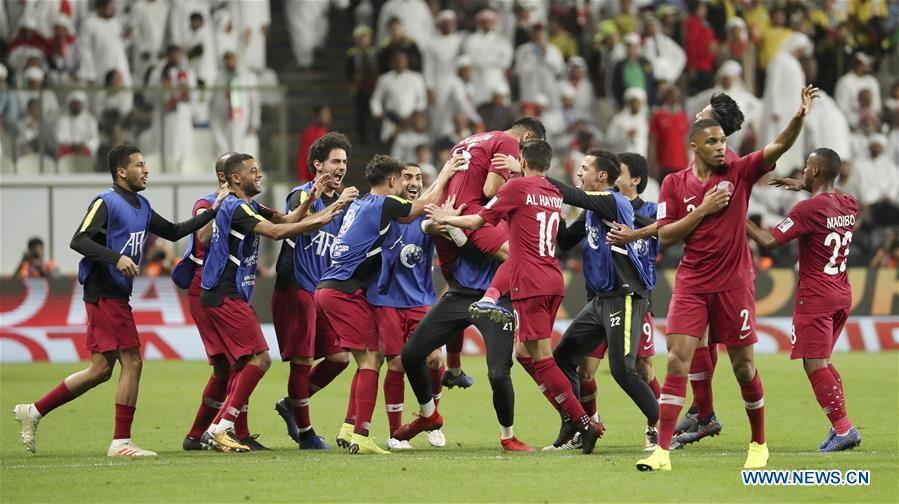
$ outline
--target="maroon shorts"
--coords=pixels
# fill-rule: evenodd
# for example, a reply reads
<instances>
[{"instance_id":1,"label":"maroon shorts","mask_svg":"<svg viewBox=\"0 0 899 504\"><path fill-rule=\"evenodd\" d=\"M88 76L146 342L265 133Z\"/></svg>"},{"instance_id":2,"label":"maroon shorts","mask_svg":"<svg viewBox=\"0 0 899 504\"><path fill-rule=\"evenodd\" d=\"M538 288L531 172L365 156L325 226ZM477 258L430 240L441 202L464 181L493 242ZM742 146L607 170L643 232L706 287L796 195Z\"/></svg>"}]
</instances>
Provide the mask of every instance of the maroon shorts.
<instances>
[{"instance_id":1,"label":"maroon shorts","mask_svg":"<svg viewBox=\"0 0 899 504\"><path fill-rule=\"evenodd\" d=\"M637 358L648 358L655 355L654 342L654 331L653 318L651 312L646 312L642 328L642 338L637 353ZM607 350L607 341L603 340L589 355L591 357L602 359L604 358Z\"/></svg>"},{"instance_id":2,"label":"maroon shorts","mask_svg":"<svg viewBox=\"0 0 899 504\"><path fill-rule=\"evenodd\" d=\"M348 349L377 351L379 347L378 330L376 326L376 315L374 307L370 305L365 296L364 290L360 289L351 294L329 288L324 288L316 290L315 297L315 302L325 314L327 319L337 336L338 344L343 348Z\"/></svg>"},{"instance_id":3,"label":"maroon shorts","mask_svg":"<svg viewBox=\"0 0 899 504\"><path fill-rule=\"evenodd\" d=\"M550 338L551 336L557 312L561 304L563 297L559 296L546 295L529 297L512 301L513 310L517 329L518 340L524 342Z\"/></svg>"},{"instance_id":4,"label":"maroon shorts","mask_svg":"<svg viewBox=\"0 0 899 504\"><path fill-rule=\"evenodd\" d=\"M466 234L475 246L485 255L492 256L507 242L509 237L508 226L505 221L501 221L495 225L486 224L474 231L465 230ZM455 267L455 261L459 253L458 249L452 241L442 238L434 238L435 246L438 256L440 268L445 278L451 278Z\"/></svg>"},{"instance_id":5,"label":"maroon shorts","mask_svg":"<svg viewBox=\"0 0 899 504\"><path fill-rule=\"evenodd\" d=\"M254 309L250 304L244 301L225 297L222 306L205 308L212 326L225 346L225 354L231 364L236 363L241 358L270 350L269 349Z\"/></svg>"},{"instance_id":6,"label":"maroon shorts","mask_svg":"<svg viewBox=\"0 0 899 504\"><path fill-rule=\"evenodd\" d=\"M380 349L385 356L395 356L400 355L403 345L415 330L429 308L428 306L407 308L379 307L375 308L377 319Z\"/></svg>"},{"instance_id":7,"label":"maroon shorts","mask_svg":"<svg viewBox=\"0 0 899 504\"><path fill-rule=\"evenodd\" d=\"M127 300L110 298L100 298L96 304L85 302L88 323L85 347L90 352L101 353L118 350L137 348L141 346L130 305Z\"/></svg>"},{"instance_id":8,"label":"maroon shorts","mask_svg":"<svg viewBox=\"0 0 899 504\"><path fill-rule=\"evenodd\" d=\"M276 289L272 293L272 316L282 361L289 361L293 358L318 358L345 351L337 343L337 337L327 320L323 311L319 309L315 302L313 294L303 289Z\"/></svg>"},{"instance_id":9,"label":"maroon shorts","mask_svg":"<svg viewBox=\"0 0 899 504\"><path fill-rule=\"evenodd\" d=\"M791 337L791 359L807 358L812 359L824 359L829 358L847 320L849 311L847 308L821 313L793 313L793 327Z\"/></svg>"},{"instance_id":10,"label":"maroon shorts","mask_svg":"<svg viewBox=\"0 0 899 504\"><path fill-rule=\"evenodd\" d=\"M751 345L758 341L755 329L755 306L754 287L744 287L721 292L696 294L674 291L669 306L667 330L666 334L684 334L702 339L707 326L709 331L709 344L723 344L729 347L739 347Z\"/></svg>"},{"instance_id":11,"label":"maroon shorts","mask_svg":"<svg viewBox=\"0 0 899 504\"><path fill-rule=\"evenodd\" d=\"M213 364L213 357L226 354L225 346L209 319L206 309L201 304L199 295L188 295L189 311L194 321L199 333L210 364Z\"/></svg>"}]
</instances>

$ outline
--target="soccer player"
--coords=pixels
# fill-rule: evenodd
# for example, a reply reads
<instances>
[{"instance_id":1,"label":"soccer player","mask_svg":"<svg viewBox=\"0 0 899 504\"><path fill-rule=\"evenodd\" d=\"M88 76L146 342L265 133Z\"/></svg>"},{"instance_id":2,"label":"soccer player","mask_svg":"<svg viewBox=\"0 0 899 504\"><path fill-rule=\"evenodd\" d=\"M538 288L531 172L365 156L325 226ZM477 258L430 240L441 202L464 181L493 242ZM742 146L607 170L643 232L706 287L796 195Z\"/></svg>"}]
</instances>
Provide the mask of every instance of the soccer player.
<instances>
[{"instance_id":1,"label":"soccer player","mask_svg":"<svg viewBox=\"0 0 899 504\"><path fill-rule=\"evenodd\" d=\"M604 238L613 221L634 225L635 215L632 204L625 196L609 190L620 174L622 164L617 155L606 151L590 150L577 172L582 190L575 189L552 179L547 179L561 191L564 203L584 208L585 212L572 224L572 229L563 228L560 237L569 244L586 238L587 242L584 248L584 273L590 300L567 329L553 353L556 363L568 378L574 391L579 389L578 366L601 342L606 342L609 350L609 366L615 380L646 416L648 426L655 426L658 419L658 407L651 389L636 373L635 360L642 338L642 328L649 302L648 294L655 281L653 264L656 258L641 241L622 248L611 246ZM576 445L576 430L570 422L563 422L558 438L552 445L555 449L568 448L571 441ZM641 225L652 223L651 219L639 218Z\"/></svg>"},{"instance_id":2,"label":"soccer player","mask_svg":"<svg viewBox=\"0 0 899 504\"><path fill-rule=\"evenodd\" d=\"M750 193L755 182L774 167L774 163L796 140L817 90L809 85L802 90L802 105L786 128L764 148L729 163L725 162L726 138L720 124L713 120L705 119L695 122L690 133L690 145L695 157L693 167L667 176L661 187L657 226L661 245L668 246L683 240L686 249L677 271L676 282L669 308L667 331L668 351L667 373L660 400L659 446L650 456L635 463L639 470L671 470L669 450L677 417L683 406L688 372L693 354L708 327L710 344L722 343L727 346L734 374L740 386L751 428L752 436L744 469L764 468L767 464L768 452L764 432L764 401L762 385L754 364L753 345L757 340L754 327L754 271L746 240L746 216Z\"/></svg>"},{"instance_id":3,"label":"soccer player","mask_svg":"<svg viewBox=\"0 0 899 504\"><path fill-rule=\"evenodd\" d=\"M434 251L433 238L421 228L427 224L425 215L420 215L412 222L399 225L401 238L383 250L392 270L389 284L373 283L365 294L376 311L381 353L386 357L387 371L383 387L390 434L387 443L388 449L412 449L410 442L393 439L393 434L402 424L405 385L404 372L400 355L403 344L416 328L427 311L437 298L432 277L432 268ZM422 192L422 173L419 165L407 162L401 174L402 196L409 201L415 201ZM437 404L441 396L443 371L441 351L437 349L428 356L427 364L431 375L432 396ZM442 447L447 442L440 428L428 432L428 440L434 447Z\"/></svg>"},{"instance_id":4,"label":"soccer player","mask_svg":"<svg viewBox=\"0 0 899 504\"><path fill-rule=\"evenodd\" d=\"M509 176L508 168L494 162L494 157L499 155L519 158L519 145L529 139L545 139L545 128L538 118L520 118L508 130L476 133L465 138L453 147L451 154L462 156L466 162L464 171L452 179L445 194L455 196L455 204L463 209L463 215L475 215L496 193ZM453 227L446 228L452 242L442 237L434 238L442 273L447 280L453 276L460 248L470 241L483 254L505 260L508 256L508 233L504 221L496 226L486 225L477 230L464 233ZM448 387L460 386L466 389L472 380L462 372L459 358L462 342L461 337L454 337L447 341L447 370L443 382Z\"/></svg>"},{"instance_id":5,"label":"soccer player","mask_svg":"<svg viewBox=\"0 0 899 504\"><path fill-rule=\"evenodd\" d=\"M556 314L564 294L564 284L558 261L555 257L556 233L561 219L562 195L543 175L551 163L552 149L544 140L528 140L521 145L521 165L523 176L503 184L494 198L474 215L452 215L443 207L429 206L428 211L435 222L470 229L477 229L488 223L495 225L504 218L508 218L510 252L508 263L510 278L510 291L518 332L517 337L524 345L535 369L536 379L548 389L552 398L567 420L581 434L583 454L591 454L601 432L585 413L565 376L554 359L550 338Z\"/></svg>"},{"instance_id":6,"label":"soccer player","mask_svg":"<svg viewBox=\"0 0 899 504\"><path fill-rule=\"evenodd\" d=\"M636 215L655 220L656 215L656 204L639 198L648 183L648 164L641 155L633 153L618 154L620 161L620 174L614 183L619 193L630 201ZM633 370L649 385L657 402L660 392L660 386L654 374L652 358L655 354L653 320L651 310L651 291L647 291L648 308L641 324L641 339L636 349L636 362ZM607 341L603 341L586 358L578 367L580 386L579 398L587 413L591 415L596 422L600 422L597 408L597 386L595 380L595 374L601 361L605 356L608 346ZM649 284L655 285L655 259L658 255L659 249L657 237L651 236L635 243L637 252L648 259L642 264L647 268L646 272ZM646 425L644 450L652 452L657 444L658 433L656 424ZM560 245L563 250L575 245L570 239L564 240L560 237ZM585 249L585 264L587 261L587 249ZM572 447L569 443L562 446L566 448Z\"/></svg>"},{"instance_id":7,"label":"soccer player","mask_svg":"<svg viewBox=\"0 0 899 504\"><path fill-rule=\"evenodd\" d=\"M337 344L337 336L329 325L323 312L314 302L315 289L330 261L331 246L343 222L343 214L338 214L333 220L313 233L300 235L283 241L276 265L277 275L272 297L272 314L282 360L291 364L287 387L288 396L276 403L275 408L287 425L289 435L303 449L326 449L331 448L314 431L310 417L309 399L312 395L326 386L349 365L349 353ZM350 187L337 194L348 169L347 162L352 146L345 135L331 132L315 140L310 147L307 157L307 164L315 175L326 174L329 178L319 199L313 202L310 208L312 212L321 212L331 205L348 206L359 192L355 187ZM313 190L314 183L310 181L293 189L287 196L286 211L292 211L308 199ZM314 360L324 357L314 368Z\"/></svg>"},{"instance_id":8,"label":"soccer player","mask_svg":"<svg viewBox=\"0 0 899 504\"><path fill-rule=\"evenodd\" d=\"M681 447L692 442L696 442L705 437L718 435L722 430L722 424L715 414L712 389L712 380L717 359L717 345L708 345L708 334L706 334L694 353L689 372L689 380L693 394L692 403L685 416L680 419L675 427L676 437L674 447ZM712 94L709 104L696 115L696 120L709 119L717 121L721 126L725 136L729 136L734 132L740 130L744 121L744 116L738 105L729 95L721 92ZM728 146L725 151L725 162L730 163L740 157Z\"/></svg>"},{"instance_id":9,"label":"soccer player","mask_svg":"<svg viewBox=\"0 0 899 504\"><path fill-rule=\"evenodd\" d=\"M149 170L140 150L133 145L121 144L112 148L108 155L108 164L114 185L93 198L86 215L71 241L71 248L84 256L79 265L79 281L84 287L84 300L88 319L86 347L91 353L91 362L88 368L71 375L35 403L15 405L14 418L19 422L21 439L30 452L36 452L35 435L39 421L52 411L109 379L116 362L120 362L121 370L115 394L115 428L112 442L107 452L107 456L156 456L155 452L140 448L131 440L131 428L135 412L142 366L140 342L129 303L133 278L138 274L145 237L148 232L170 241L175 241L201 228L212 220L225 194L221 192L212 203L211 210L182 223L173 224L153 211L148 200L137 193L146 190Z\"/></svg>"},{"instance_id":10,"label":"soccer player","mask_svg":"<svg viewBox=\"0 0 899 504\"><path fill-rule=\"evenodd\" d=\"M338 433L338 443L347 445L351 454L390 454L378 446L370 436L371 421L377 396L379 370L383 359L379 343L379 328L371 322L376 321L375 310L366 297L365 291L374 281L386 286L390 281L390 262L383 250L401 238L398 223L408 223L424 213L424 205L438 201L450 177L461 167L463 160L460 155L449 159L432 186L414 202L399 197L403 190L401 181L402 163L388 156L377 155L366 165L365 176L371 188L369 194L355 200L349 208L331 251L331 264L324 273L314 296L338 338L339 345L351 352L358 368L352 383L346 421ZM352 430L348 429L352 419Z\"/></svg>"},{"instance_id":11,"label":"soccer player","mask_svg":"<svg viewBox=\"0 0 899 504\"><path fill-rule=\"evenodd\" d=\"M213 223L211 220L192 236L181 262L175 268L172 273L172 279L179 287L187 289L189 310L198 330L207 355L208 363L213 367L213 371L204 389L200 405L193 424L182 444L184 450L201 450L206 448L201 441L202 436L221 409L226 398L230 374L230 366L225 355L224 346L217 334L210 326L208 316L200 303L200 288L203 258L211 236ZM215 191L202 197L195 202L192 215L196 216L210 210L217 196ZM216 160L215 167L219 191L225 190L227 186L224 176L224 164L234 152L229 152L222 155Z\"/></svg>"},{"instance_id":12,"label":"soccer player","mask_svg":"<svg viewBox=\"0 0 899 504\"><path fill-rule=\"evenodd\" d=\"M861 444L861 437L847 416L841 376L830 361L832 350L842 331L851 307L851 291L846 270L846 262L858 212L858 202L850 195L838 192L834 188L834 181L840 172L841 160L837 153L827 148L818 148L807 159L802 181L787 180L788 187L794 190L805 190L813 193L811 198L797 203L782 222L769 231L762 229L751 221L747 223L749 236L765 248L774 248L796 239L799 243L799 278L794 310L791 359L801 359L816 398L832 426L826 439L819 447L819 452L832 452L852 449ZM784 185L784 181L775 180L775 184Z\"/></svg>"},{"instance_id":13,"label":"soccer player","mask_svg":"<svg viewBox=\"0 0 899 504\"><path fill-rule=\"evenodd\" d=\"M271 364L268 347L251 302L255 281L260 235L278 240L314 231L332 220L341 209L338 205L333 205L313 216L306 216L309 207L323 191L322 185L328 183L328 175L320 176L309 198L295 210L286 215L279 215L252 199L262 191L263 172L255 159L247 154L234 154L226 161L224 174L230 193L223 201L221 210L216 216L202 271L200 301L208 316L211 326L223 343L229 364L237 370L226 404L208 431L211 447L221 450L248 451L251 447L235 439L234 427L238 418L247 409L250 395Z\"/></svg>"}]
</instances>

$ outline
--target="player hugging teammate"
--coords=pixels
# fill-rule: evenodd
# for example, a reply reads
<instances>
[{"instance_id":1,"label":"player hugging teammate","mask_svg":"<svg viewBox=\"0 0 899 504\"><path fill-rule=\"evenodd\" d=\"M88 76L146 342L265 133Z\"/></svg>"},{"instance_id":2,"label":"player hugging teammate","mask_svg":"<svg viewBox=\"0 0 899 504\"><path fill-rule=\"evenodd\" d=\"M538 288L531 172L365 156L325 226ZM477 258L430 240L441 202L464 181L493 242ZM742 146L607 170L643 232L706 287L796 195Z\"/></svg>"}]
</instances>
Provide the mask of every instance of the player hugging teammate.
<instances>
[{"instance_id":1,"label":"player hugging teammate","mask_svg":"<svg viewBox=\"0 0 899 504\"><path fill-rule=\"evenodd\" d=\"M156 215L139 193L146 187L148 169L136 147L118 145L108 156L114 187L94 198L71 246L85 256L79 270L88 314L89 368L71 376L37 402L14 407L23 443L34 452L36 427L44 415L108 379L117 360L123 369L116 395L116 427L109 456L155 456L130 441L140 373L140 345L128 302L146 231L171 240L194 234L173 280L188 291L189 305L213 369L183 449L264 450L245 422L250 396L270 365L269 350L251 304L260 235L282 241L272 308L281 358L290 365L286 397L275 406L300 449L330 449L311 426L309 398L338 376L352 358L356 366L336 444L354 454L389 454L370 435L381 365L389 367L383 385L389 429L388 450L411 449L410 439L425 431L432 447L445 446L444 419L438 411L443 386L471 386L455 355L464 329L474 325L483 336L501 446L505 451L534 451L514 434L514 391L510 374L513 352L558 413L562 429L547 450L578 449L591 454L604 429L596 408L595 370L606 353L612 375L645 417L646 448L653 454L636 462L638 470L671 470L669 450L721 432L710 401L716 344L727 346L752 431L745 469L763 468L769 459L764 430L764 393L754 362L755 324L754 276L746 235L768 248L799 240L800 261L791 358L802 360L815 396L833 426L819 449L824 452L852 449L862 441L846 414L841 378L829 358L852 304L845 264L859 203L832 187L841 163L834 151L820 147L808 158L802 180L774 179L775 185L813 193L770 232L746 221L747 206L753 185L795 141L818 90L808 87L802 91L802 106L785 130L763 149L740 158L726 148L726 136L740 127L743 115L727 95L717 95L698 116L689 137L694 163L664 180L658 206L639 198L649 176L646 160L636 154L589 151L578 171L578 189L544 176L553 155L540 120L520 118L508 130L478 133L461 140L431 187L424 189L419 166L377 154L365 167L368 194L343 186L351 145L343 134L329 133L312 144L308 160L316 179L289 192L283 214L266 208L254 199L262 190L263 171L249 154L227 153L216 162L218 190L197 200L193 219L175 225ZM655 285L657 248L682 241L685 246L668 310L666 376L661 391L652 369L653 341L650 294ZM567 249L582 241L588 301L553 350L550 338L565 288L555 248ZM403 425L404 375L409 381L419 405L419 416ZM449 290L438 300L430 274L435 251ZM695 407L678 423L689 377L694 389ZM563 203L585 209L570 226L561 219ZM446 372L439 352L447 344L451 367Z\"/></svg>"}]
</instances>

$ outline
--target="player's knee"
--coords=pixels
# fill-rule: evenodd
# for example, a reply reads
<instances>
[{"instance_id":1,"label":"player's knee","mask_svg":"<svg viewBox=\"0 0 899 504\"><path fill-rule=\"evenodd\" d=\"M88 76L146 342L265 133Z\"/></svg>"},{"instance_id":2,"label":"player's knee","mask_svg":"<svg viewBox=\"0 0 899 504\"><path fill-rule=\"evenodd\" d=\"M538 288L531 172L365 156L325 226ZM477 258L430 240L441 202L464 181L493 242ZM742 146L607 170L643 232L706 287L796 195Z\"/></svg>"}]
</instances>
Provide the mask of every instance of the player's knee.
<instances>
[{"instance_id":1,"label":"player's knee","mask_svg":"<svg viewBox=\"0 0 899 504\"><path fill-rule=\"evenodd\" d=\"M344 363L348 364L350 360L350 356L349 352L340 352L326 356L325 359L334 362L340 363ZM313 364L311 358L309 364Z\"/></svg>"},{"instance_id":2,"label":"player's knee","mask_svg":"<svg viewBox=\"0 0 899 504\"><path fill-rule=\"evenodd\" d=\"M577 373L580 383L588 382L594 379L595 373L590 369L586 367L582 366L577 369Z\"/></svg>"},{"instance_id":3,"label":"player's knee","mask_svg":"<svg viewBox=\"0 0 899 504\"><path fill-rule=\"evenodd\" d=\"M492 386L511 380L510 368L499 366L488 367L488 378Z\"/></svg>"},{"instance_id":4,"label":"player's knee","mask_svg":"<svg viewBox=\"0 0 899 504\"><path fill-rule=\"evenodd\" d=\"M756 369L753 362L750 360L741 360L739 361L734 361L732 364L733 371L736 378L739 383L743 384L751 382L754 378L756 373Z\"/></svg>"},{"instance_id":5,"label":"player's knee","mask_svg":"<svg viewBox=\"0 0 899 504\"><path fill-rule=\"evenodd\" d=\"M92 385L97 385L108 381L112 377L113 371L113 366L109 363L105 362L102 364L93 364L90 369L89 378Z\"/></svg>"},{"instance_id":6,"label":"player's knee","mask_svg":"<svg viewBox=\"0 0 899 504\"><path fill-rule=\"evenodd\" d=\"M683 356L671 351L669 351L667 358L667 373L670 374L680 376L686 376L689 371L690 363L691 359L687 359Z\"/></svg>"},{"instance_id":7,"label":"player's knee","mask_svg":"<svg viewBox=\"0 0 899 504\"><path fill-rule=\"evenodd\" d=\"M256 354L251 358L250 363L257 367L264 372L265 372L270 368L271 364L271 358L268 352L261 352Z\"/></svg>"},{"instance_id":8,"label":"player's knee","mask_svg":"<svg viewBox=\"0 0 899 504\"><path fill-rule=\"evenodd\" d=\"M433 352L427 357L426 364L429 369L434 370L439 369L442 365L442 357L439 350Z\"/></svg>"}]
</instances>

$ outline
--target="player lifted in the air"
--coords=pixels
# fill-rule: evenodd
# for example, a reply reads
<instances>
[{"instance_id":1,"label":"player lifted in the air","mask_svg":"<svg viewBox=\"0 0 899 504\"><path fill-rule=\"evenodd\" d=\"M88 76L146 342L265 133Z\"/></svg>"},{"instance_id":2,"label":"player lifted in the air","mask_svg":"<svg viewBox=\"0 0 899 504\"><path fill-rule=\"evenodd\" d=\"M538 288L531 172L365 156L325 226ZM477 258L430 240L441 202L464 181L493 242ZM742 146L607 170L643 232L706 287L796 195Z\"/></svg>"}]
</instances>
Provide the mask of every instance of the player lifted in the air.
<instances>
[{"instance_id":1,"label":"player lifted in the air","mask_svg":"<svg viewBox=\"0 0 899 504\"><path fill-rule=\"evenodd\" d=\"M750 237L766 248L774 248L796 239L799 244L799 262L798 287L794 308L791 359L801 359L817 401L833 426L818 450L822 452L849 450L861 444L861 437L847 416L841 376L830 362L831 354L849 314L852 296L846 269L846 262L853 235L859 205L856 198L834 190L834 181L840 172L841 160L837 153L827 148L818 148L807 159L802 181L775 179L774 184L787 186L793 190L805 190L813 193L811 198L797 203L782 222L769 231L762 229L750 220L747 224Z\"/></svg>"},{"instance_id":2,"label":"player lifted in the air","mask_svg":"<svg viewBox=\"0 0 899 504\"><path fill-rule=\"evenodd\" d=\"M750 193L757 179L774 168L774 163L796 140L817 90L811 87L802 89L802 105L785 130L764 148L729 163L725 161L726 137L719 123L708 119L697 121L690 130L690 145L695 157L693 167L670 175L663 181L658 210L658 235L664 247L684 240L685 252L677 271L676 282L669 308L667 332L668 346L668 368L660 399L659 447L648 457L637 462L638 470L670 470L669 448L677 417L684 404L688 372L694 352L708 327L710 344L720 343L727 346L735 376L740 385L752 433L748 454L744 467L749 469L765 467L769 458L764 431L764 400L761 382L754 364L753 345L757 339L755 332L754 270L747 243L745 223Z\"/></svg>"},{"instance_id":3,"label":"player lifted in the air","mask_svg":"<svg viewBox=\"0 0 899 504\"><path fill-rule=\"evenodd\" d=\"M550 164L553 149L544 140L530 140L523 143L521 152L523 177L512 180L502 185L494 198L474 215L454 216L444 208L433 206L427 208L433 221L474 230L480 229L486 224L496 225L506 217L508 223L510 291L517 328L517 337L523 343L532 359L537 381L544 385L570 425L581 434L583 453L591 454L601 432L584 411L564 374L553 357L550 337L557 312L564 295L564 283L555 253L557 232L561 218L562 194L544 175Z\"/></svg>"}]
</instances>

